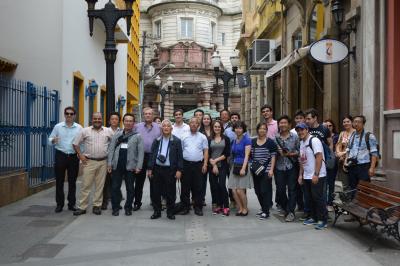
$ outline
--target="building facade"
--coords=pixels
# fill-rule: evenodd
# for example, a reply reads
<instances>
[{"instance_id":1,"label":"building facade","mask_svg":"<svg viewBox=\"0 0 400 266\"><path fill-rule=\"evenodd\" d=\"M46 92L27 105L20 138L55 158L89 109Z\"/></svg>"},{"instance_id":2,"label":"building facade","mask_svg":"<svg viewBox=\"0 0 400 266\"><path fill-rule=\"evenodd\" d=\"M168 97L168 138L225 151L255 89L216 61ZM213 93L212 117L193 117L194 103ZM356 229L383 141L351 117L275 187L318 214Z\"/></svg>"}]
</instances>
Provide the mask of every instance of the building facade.
<instances>
[{"instance_id":1,"label":"building facade","mask_svg":"<svg viewBox=\"0 0 400 266\"><path fill-rule=\"evenodd\" d=\"M171 117L173 109L180 108L186 111L199 107L209 107L214 110L219 110L223 109L222 85L220 81L217 87L213 68L211 64L211 57L214 51L219 51L224 70L232 72L229 58L232 54L239 36L241 16L241 8L240 1L164 1L142 0L140 4L141 15L140 26L142 32L146 32L145 65L154 67L154 74L160 71L159 75L164 84L170 75L174 81L165 102L165 117ZM160 102L159 87L155 86L154 79L145 80L143 103L144 107L149 106L158 111ZM233 88L233 84L230 84L230 110L240 110L240 94L237 88ZM164 67L171 62L175 67Z\"/></svg>"},{"instance_id":2,"label":"building facade","mask_svg":"<svg viewBox=\"0 0 400 266\"><path fill-rule=\"evenodd\" d=\"M105 114L106 98L106 71L103 51L105 43L105 33L103 24L95 19L93 37L89 36L89 26L87 14L87 3L83 1L73 1L65 0L61 1L45 0L38 1L6 0L1 2L0 9L2 14L0 18L0 24L9 26L0 28L0 35L3 39L0 43L0 57L6 58L8 62L15 62L15 68L5 68L2 75L12 78L29 81L41 86L45 86L50 90L58 90L61 102L60 107L61 111L67 106L74 106L77 110L77 120L81 125L86 126L90 123L92 113L98 111ZM129 39L126 33L125 21L121 19L118 23L116 35L118 53L115 65L115 77L116 99L123 97L127 98L127 43ZM91 80L95 80L99 87L96 97L86 96L86 88ZM96 8L101 8L109 1L101 0L96 4ZM19 17L11 24L8 19ZM63 113L60 111L60 119L63 120ZM126 111L126 104L120 111Z\"/></svg>"},{"instance_id":3,"label":"building facade","mask_svg":"<svg viewBox=\"0 0 400 266\"><path fill-rule=\"evenodd\" d=\"M243 2L242 34L237 46L241 51L243 66L247 60L246 53L255 39L274 39L277 44L275 51L277 64L273 67L253 72L248 66L242 71L251 74L251 87L242 91L242 113L253 131L256 121L260 120L259 106L264 103L272 104L276 118L283 114L287 114L292 117L296 110L313 107L320 111L321 120L331 118L341 129L341 121L344 115L364 114L367 119L366 130L373 132L378 137L382 155L382 167L385 171L389 181L400 188L400 181L394 176L400 172L400 157L396 150L400 143L398 90L399 78L395 73L399 68L399 35L395 33L399 27L399 5L396 1L352 0L330 1L306 1L296 0L274 1L262 1L250 0ZM308 55L309 44L324 38L338 39L347 45L350 53L344 60L336 64L325 65L313 61ZM343 12L338 22L332 11L333 3L339 4ZM295 54L297 59L279 68L274 67ZM267 30L278 26L275 35L273 30ZM274 20L275 15L279 17L279 21ZM261 14L263 11L274 15ZM260 75L265 75L263 80Z\"/></svg>"}]
</instances>

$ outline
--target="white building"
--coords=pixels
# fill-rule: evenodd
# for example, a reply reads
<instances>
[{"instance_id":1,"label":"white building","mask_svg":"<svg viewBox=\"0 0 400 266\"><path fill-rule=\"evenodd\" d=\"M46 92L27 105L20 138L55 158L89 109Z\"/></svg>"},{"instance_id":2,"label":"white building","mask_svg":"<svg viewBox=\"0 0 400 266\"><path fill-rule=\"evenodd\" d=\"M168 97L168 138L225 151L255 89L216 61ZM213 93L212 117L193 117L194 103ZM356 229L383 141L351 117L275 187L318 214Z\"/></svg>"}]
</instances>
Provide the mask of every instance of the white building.
<instances>
[{"instance_id":1,"label":"white building","mask_svg":"<svg viewBox=\"0 0 400 266\"><path fill-rule=\"evenodd\" d=\"M203 106L219 111L223 108L222 87L222 81L219 82L219 87L215 86L214 70L211 64L211 56L215 50L219 51L224 68L231 73L232 69L229 59L240 36L241 10L241 1L237 0L206 0L189 1L141 0L140 5L141 16L140 29L148 34L147 40L148 47L145 54L145 63L154 66L156 72L160 70L169 62L174 64L176 68L166 68L160 72L160 77L164 82L170 75L174 80L174 85L171 94L167 96L165 117L171 117L173 108L181 108L185 111ZM143 106L152 106L155 110L160 100L158 93L159 88L150 80L145 87ZM240 94L231 84L230 91L231 109L239 108L240 102Z\"/></svg>"},{"instance_id":2,"label":"white building","mask_svg":"<svg viewBox=\"0 0 400 266\"><path fill-rule=\"evenodd\" d=\"M0 44L0 57L8 59L17 63L15 70L5 74L17 79L30 81L39 86L45 86L50 90L59 90L61 102L60 111L60 119L64 119L62 111L66 106L74 106L78 111L78 122L84 125L89 125L90 115L93 111L105 111L106 71L103 51L105 43L105 30L101 21L95 19L93 37L89 36L89 25L87 13L87 3L83 0L1 0L0 5L0 34L2 38ZM120 94L126 98L127 74L127 48L125 42L129 41L126 31L125 21L121 19L118 24L117 42L122 42L117 45L118 52L115 67L115 78L116 100ZM95 80L99 87L97 95L89 105L90 97L85 97L85 91L90 80ZM96 5L97 9L102 8L108 0L100 0Z\"/></svg>"}]
</instances>

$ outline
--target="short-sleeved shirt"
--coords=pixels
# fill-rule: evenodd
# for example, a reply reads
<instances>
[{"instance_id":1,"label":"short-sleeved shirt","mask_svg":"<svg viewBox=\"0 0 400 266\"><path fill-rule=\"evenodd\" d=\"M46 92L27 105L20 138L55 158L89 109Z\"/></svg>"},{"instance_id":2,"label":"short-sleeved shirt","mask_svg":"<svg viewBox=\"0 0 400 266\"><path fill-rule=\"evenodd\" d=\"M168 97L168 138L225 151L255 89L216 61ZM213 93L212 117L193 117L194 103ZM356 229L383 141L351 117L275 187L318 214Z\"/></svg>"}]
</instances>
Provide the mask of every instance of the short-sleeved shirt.
<instances>
[{"instance_id":1,"label":"short-sleeved shirt","mask_svg":"<svg viewBox=\"0 0 400 266\"><path fill-rule=\"evenodd\" d=\"M251 154L252 161L254 161L267 166L267 171L269 171L271 166L271 159L277 155L277 146L273 140L269 138L268 137L266 141L264 144L260 145L257 144L257 139L253 139L252 141L252 145Z\"/></svg>"},{"instance_id":2,"label":"short-sleeved shirt","mask_svg":"<svg viewBox=\"0 0 400 266\"><path fill-rule=\"evenodd\" d=\"M316 137L310 136L304 141L300 141L300 162L302 165L304 170L303 177L305 179L312 179L313 176L315 172L315 163L316 161L315 156L317 153L321 153L323 157L323 160L325 160L323 147L321 141ZM325 177L326 175L326 170L325 163L322 162L321 167L319 173L319 177ZM312 148L311 150L310 143L310 139L313 137L312 142Z\"/></svg>"},{"instance_id":3,"label":"short-sleeved shirt","mask_svg":"<svg viewBox=\"0 0 400 266\"><path fill-rule=\"evenodd\" d=\"M245 156L245 150L246 146L251 146L251 140L247 135L243 135L242 139L238 142L236 141L238 140L233 141L232 146L233 163L238 164L243 164Z\"/></svg>"},{"instance_id":4,"label":"short-sleeved shirt","mask_svg":"<svg viewBox=\"0 0 400 266\"><path fill-rule=\"evenodd\" d=\"M107 157L107 150L110 143L111 139L114 134L112 130L106 127L102 127L98 130L94 129L93 126L83 128L74 140L73 144L77 146L83 145L83 153L86 157L91 158L98 159Z\"/></svg>"},{"instance_id":5,"label":"short-sleeved shirt","mask_svg":"<svg viewBox=\"0 0 400 266\"><path fill-rule=\"evenodd\" d=\"M175 123L173 126L172 134L176 136L177 137L182 140L186 135L190 134L190 126L185 123L184 122L181 126L177 126Z\"/></svg>"},{"instance_id":6,"label":"short-sleeved shirt","mask_svg":"<svg viewBox=\"0 0 400 266\"><path fill-rule=\"evenodd\" d=\"M157 138L161 136L161 130L160 125L154 122L152 122L151 127L147 127L145 122L138 123L135 127L136 132L139 133L142 138L143 142L144 150L145 153L151 153L151 148L153 141Z\"/></svg>"},{"instance_id":7,"label":"short-sleeved shirt","mask_svg":"<svg viewBox=\"0 0 400 266\"><path fill-rule=\"evenodd\" d=\"M361 133L357 133L356 131L350 136L348 145L349 153L349 158L357 158L358 164L362 164L369 163L370 161L370 156L374 156L378 157L377 141L375 136L372 133L369 135L370 151L368 150L366 142L366 133L367 132L363 131ZM360 144L360 137L362 138Z\"/></svg>"},{"instance_id":8,"label":"short-sleeved shirt","mask_svg":"<svg viewBox=\"0 0 400 266\"><path fill-rule=\"evenodd\" d=\"M319 126L315 128L309 128L309 134L313 136L317 137L326 144L328 145L328 143L327 139L332 136L329 130L329 129L322 124L319 124Z\"/></svg>"},{"instance_id":9,"label":"short-sleeved shirt","mask_svg":"<svg viewBox=\"0 0 400 266\"><path fill-rule=\"evenodd\" d=\"M293 133L290 130L289 135L286 139L282 138L280 134L278 133L275 138L274 140L277 145L278 149L278 150L287 149L288 152L299 152L299 140L298 135ZM290 157L290 160L288 157L279 155L277 155L276 168L277 170L284 171L292 169L295 165L294 165L297 161L297 157ZM279 140L279 145L278 143Z\"/></svg>"},{"instance_id":10,"label":"short-sleeved shirt","mask_svg":"<svg viewBox=\"0 0 400 266\"><path fill-rule=\"evenodd\" d=\"M203 134L199 132L195 132L197 133L191 133L184 137L182 141L183 157L184 160L194 162L198 162L203 160L204 158L204 150L208 149L208 142L207 137Z\"/></svg>"}]
</instances>

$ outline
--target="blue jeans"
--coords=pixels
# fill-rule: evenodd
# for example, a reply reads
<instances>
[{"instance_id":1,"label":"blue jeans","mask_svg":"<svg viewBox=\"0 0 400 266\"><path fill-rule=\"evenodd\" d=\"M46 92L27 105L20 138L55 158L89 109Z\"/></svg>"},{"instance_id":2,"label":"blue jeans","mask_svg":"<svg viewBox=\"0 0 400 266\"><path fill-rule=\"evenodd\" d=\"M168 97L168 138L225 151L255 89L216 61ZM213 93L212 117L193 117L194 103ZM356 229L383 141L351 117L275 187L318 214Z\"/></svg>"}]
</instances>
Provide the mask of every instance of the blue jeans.
<instances>
[{"instance_id":1,"label":"blue jeans","mask_svg":"<svg viewBox=\"0 0 400 266\"><path fill-rule=\"evenodd\" d=\"M297 169L293 167L294 168L285 171L275 170L275 179L277 187L276 188L276 192L278 201L277 203L288 213L294 213L296 205L296 193L297 173ZM285 193L287 189L288 193Z\"/></svg>"}]
</instances>

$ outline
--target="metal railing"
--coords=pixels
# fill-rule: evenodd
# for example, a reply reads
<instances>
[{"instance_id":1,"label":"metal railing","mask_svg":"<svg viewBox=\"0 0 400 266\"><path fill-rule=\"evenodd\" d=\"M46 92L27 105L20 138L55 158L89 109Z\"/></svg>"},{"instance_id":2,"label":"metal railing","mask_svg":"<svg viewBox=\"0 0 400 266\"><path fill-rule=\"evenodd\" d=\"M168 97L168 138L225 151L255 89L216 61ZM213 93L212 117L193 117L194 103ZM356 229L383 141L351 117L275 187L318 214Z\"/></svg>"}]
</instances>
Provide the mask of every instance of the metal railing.
<instances>
[{"instance_id":1,"label":"metal railing","mask_svg":"<svg viewBox=\"0 0 400 266\"><path fill-rule=\"evenodd\" d=\"M59 95L58 91L50 91L45 87L37 86L30 82L12 79L0 76L0 176L9 174L18 171L27 171L29 178L29 186L36 186L45 183L54 178L54 172L53 168L54 160L54 148L47 145L47 139L54 125L58 122L59 114Z\"/></svg>"}]
</instances>

